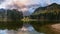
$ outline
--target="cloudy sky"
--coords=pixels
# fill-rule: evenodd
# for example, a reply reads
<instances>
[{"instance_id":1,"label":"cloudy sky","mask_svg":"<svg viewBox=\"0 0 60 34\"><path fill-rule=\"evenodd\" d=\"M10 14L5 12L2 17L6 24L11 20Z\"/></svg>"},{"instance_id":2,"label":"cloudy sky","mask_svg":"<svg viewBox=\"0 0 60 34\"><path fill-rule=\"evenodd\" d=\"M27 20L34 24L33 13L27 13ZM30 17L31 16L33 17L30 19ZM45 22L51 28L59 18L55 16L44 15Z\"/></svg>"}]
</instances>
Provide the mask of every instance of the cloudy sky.
<instances>
[{"instance_id":1,"label":"cloudy sky","mask_svg":"<svg viewBox=\"0 0 60 34\"><path fill-rule=\"evenodd\" d=\"M21 7L21 6L34 4L38 4L42 6L47 5L48 3L48 5L52 3L55 3L60 4L60 0L0 0L0 8L3 8L14 5L15 3L16 5Z\"/></svg>"},{"instance_id":2,"label":"cloudy sky","mask_svg":"<svg viewBox=\"0 0 60 34\"><path fill-rule=\"evenodd\" d=\"M38 4L39 5L44 6L49 5L53 3L55 3L60 4L60 0L0 0L0 8L5 8L3 9L10 8L8 7L14 8L14 4L15 5L19 7L30 5ZM6 34L5 33L0 31L0 33Z\"/></svg>"},{"instance_id":3,"label":"cloudy sky","mask_svg":"<svg viewBox=\"0 0 60 34\"><path fill-rule=\"evenodd\" d=\"M60 4L60 0L0 0L0 10L1 8L8 9L19 9L19 11L21 7L22 8L21 10L25 10L23 11L29 10L29 12L33 13L35 9L32 9L32 6L30 10L30 8L25 8L27 7L23 8L22 7L27 6L36 5L34 4L41 6L46 6L51 4L54 3ZM28 12L24 14L30 14ZM37 7L39 6L34 6Z\"/></svg>"},{"instance_id":4,"label":"cloudy sky","mask_svg":"<svg viewBox=\"0 0 60 34\"><path fill-rule=\"evenodd\" d=\"M21 7L23 11L29 10L29 12L34 13L32 12L36 9L25 8L22 8L23 7L26 6L35 5L35 4L41 6L46 6L51 4L54 3L60 4L60 0L0 0L0 10L1 8L8 9L15 9L15 8L20 10L19 7L20 9ZM38 6L36 6L36 7L37 7ZM31 6L31 8L32 8L32 7ZM26 14L27 14L27 13L26 12ZM29 14L29 13L28 12L28 14Z\"/></svg>"}]
</instances>

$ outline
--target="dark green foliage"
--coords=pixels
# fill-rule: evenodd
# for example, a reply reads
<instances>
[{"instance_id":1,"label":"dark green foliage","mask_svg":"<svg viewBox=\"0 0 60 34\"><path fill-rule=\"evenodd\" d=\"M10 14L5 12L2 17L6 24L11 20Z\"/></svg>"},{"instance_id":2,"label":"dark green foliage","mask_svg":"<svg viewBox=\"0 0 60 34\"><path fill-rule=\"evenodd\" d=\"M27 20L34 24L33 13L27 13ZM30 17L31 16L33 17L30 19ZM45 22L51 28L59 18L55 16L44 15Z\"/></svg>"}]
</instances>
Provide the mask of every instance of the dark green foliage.
<instances>
[{"instance_id":1,"label":"dark green foliage","mask_svg":"<svg viewBox=\"0 0 60 34\"><path fill-rule=\"evenodd\" d=\"M22 21L17 22L19 21L16 22L14 21L10 22L0 22L0 29L10 29L17 30L17 29L22 27L23 23Z\"/></svg>"},{"instance_id":2,"label":"dark green foliage","mask_svg":"<svg viewBox=\"0 0 60 34\"><path fill-rule=\"evenodd\" d=\"M20 12L14 9L12 10L6 10L8 11L7 14L8 18L12 20L19 20L23 18L23 15L21 11Z\"/></svg>"},{"instance_id":3,"label":"dark green foliage","mask_svg":"<svg viewBox=\"0 0 60 34\"><path fill-rule=\"evenodd\" d=\"M22 19L23 17L23 16L22 12L15 9L11 10L7 9L0 9L0 21L5 21L3 20L10 21L16 21L17 19L17 21Z\"/></svg>"},{"instance_id":4,"label":"dark green foliage","mask_svg":"<svg viewBox=\"0 0 60 34\"><path fill-rule=\"evenodd\" d=\"M5 16L5 10L4 9L0 9L0 21L3 21Z\"/></svg>"},{"instance_id":5,"label":"dark green foliage","mask_svg":"<svg viewBox=\"0 0 60 34\"><path fill-rule=\"evenodd\" d=\"M60 21L60 5L59 5L55 3L54 3L50 5L45 7L40 7L37 9L35 11L30 17L30 18L34 19L43 20L41 19L45 20L56 21Z\"/></svg>"},{"instance_id":6,"label":"dark green foliage","mask_svg":"<svg viewBox=\"0 0 60 34\"><path fill-rule=\"evenodd\" d=\"M51 24L59 23L60 22L60 5L57 5L57 4L53 4L46 7L41 7L41 8L40 7L33 13L34 15L29 16L29 18L31 18L33 20L33 19L37 19L37 21L28 21L28 24L31 24L35 28L35 30L37 30L38 32L44 32L45 33L45 32L48 32L50 34L49 32L52 32L46 28L49 28L49 27L46 27L45 25L50 25ZM24 23L26 24L25 22L19 20L23 18L23 15L22 12L20 12L14 9L13 10L7 10L7 17L8 19L7 20L9 20L9 19L13 21L7 21L7 22L0 22L0 29L15 29L15 30L19 28L21 28ZM35 13L37 13L36 15ZM42 21L40 21L41 19ZM26 17L27 18L27 17ZM43 27L42 26L43 26ZM45 27L44 26L45 26ZM41 27L42 27L42 28ZM47 31L46 31L47 30Z\"/></svg>"}]
</instances>

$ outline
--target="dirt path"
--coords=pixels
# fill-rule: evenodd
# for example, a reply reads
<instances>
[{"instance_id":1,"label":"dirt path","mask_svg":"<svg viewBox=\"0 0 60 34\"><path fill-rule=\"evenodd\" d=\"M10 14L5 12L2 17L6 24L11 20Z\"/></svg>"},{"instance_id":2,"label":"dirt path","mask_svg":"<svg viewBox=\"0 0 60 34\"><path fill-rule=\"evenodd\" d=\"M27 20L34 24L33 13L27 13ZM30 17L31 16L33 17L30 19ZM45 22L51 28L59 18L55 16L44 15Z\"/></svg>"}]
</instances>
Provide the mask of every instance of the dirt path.
<instances>
[{"instance_id":1,"label":"dirt path","mask_svg":"<svg viewBox=\"0 0 60 34\"><path fill-rule=\"evenodd\" d=\"M56 24L51 25L51 30L54 31L55 34L60 34L60 23Z\"/></svg>"}]
</instances>

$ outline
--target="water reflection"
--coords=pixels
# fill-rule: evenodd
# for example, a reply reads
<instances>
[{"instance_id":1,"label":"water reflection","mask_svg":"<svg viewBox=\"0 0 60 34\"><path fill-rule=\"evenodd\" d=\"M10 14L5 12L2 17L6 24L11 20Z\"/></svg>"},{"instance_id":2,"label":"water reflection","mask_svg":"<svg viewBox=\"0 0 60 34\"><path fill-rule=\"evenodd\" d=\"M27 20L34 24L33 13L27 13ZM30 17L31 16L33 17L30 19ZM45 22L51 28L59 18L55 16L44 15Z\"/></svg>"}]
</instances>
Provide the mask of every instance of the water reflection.
<instances>
[{"instance_id":1,"label":"water reflection","mask_svg":"<svg viewBox=\"0 0 60 34\"><path fill-rule=\"evenodd\" d=\"M8 31L6 30L0 30L0 34L8 34L6 32Z\"/></svg>"},{"instance_id":2,"label":"water reflection","mask_svg":"<svg viewBox=\"0 0 60 34\"><path fill-rule=\"evenodd\" d=\"M8 30L6 29L4 30L0 30L0 34L16 34L16 31L12 30Z\"/></svg>"},{"instance_id":3,"label":"water reflection","mask_svg":"<svg viewBox=\"0 0 60 34\"><path fill-rule=\"evenodd\" d=\"M4 30L0 30L0 34L43 34L45 33L40 33L36 31L35 30L31 25L27 24L28 25L24 24L22 28L20 28L17 30L10 30L6 29Z\"/></svg>"}]
</instances>

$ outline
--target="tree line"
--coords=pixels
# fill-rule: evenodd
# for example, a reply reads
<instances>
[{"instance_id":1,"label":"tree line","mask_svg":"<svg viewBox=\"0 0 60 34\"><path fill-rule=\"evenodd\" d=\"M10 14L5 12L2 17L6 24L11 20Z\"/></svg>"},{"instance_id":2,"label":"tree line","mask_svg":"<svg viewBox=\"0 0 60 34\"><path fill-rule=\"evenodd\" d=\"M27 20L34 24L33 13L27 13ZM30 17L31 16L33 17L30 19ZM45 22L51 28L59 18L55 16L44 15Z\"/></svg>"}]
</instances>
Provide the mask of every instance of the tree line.
<instances>
[{"instance_id":1,"label":"tree line","mask_svg":"<svg viewBox=\"0 0 60 34\"><path fill-rule=\"evenodd\" d=\"M45 13L41 13L37 15L31 15L30 18L33 19L42 19L53 20L60 20L60 10L57 14L57 12L51 12Z\"/></svg>"},{"instance_id":2,"label":"tree line","mask_svg":"<svg viewBox=\"0 0 60 34\"><path fill-rule=\"evenodd\" d=\"M14 21L15 20L19 20L23 18L23 14L22 11L19 11L15 9L11 10L7 9L8 10L4 9L0 9L0 19L3 21L6 17L8 22L8 20Z\"/></svg>"}]
</instances>

